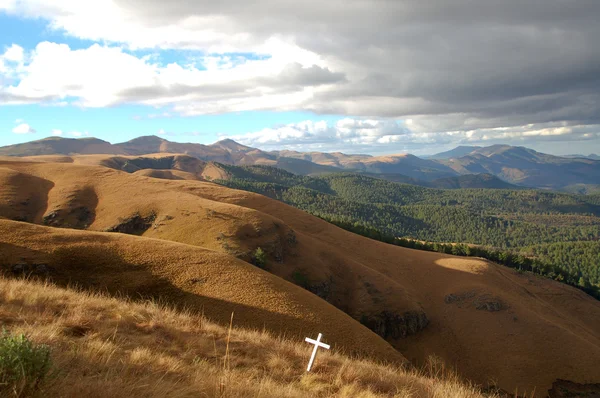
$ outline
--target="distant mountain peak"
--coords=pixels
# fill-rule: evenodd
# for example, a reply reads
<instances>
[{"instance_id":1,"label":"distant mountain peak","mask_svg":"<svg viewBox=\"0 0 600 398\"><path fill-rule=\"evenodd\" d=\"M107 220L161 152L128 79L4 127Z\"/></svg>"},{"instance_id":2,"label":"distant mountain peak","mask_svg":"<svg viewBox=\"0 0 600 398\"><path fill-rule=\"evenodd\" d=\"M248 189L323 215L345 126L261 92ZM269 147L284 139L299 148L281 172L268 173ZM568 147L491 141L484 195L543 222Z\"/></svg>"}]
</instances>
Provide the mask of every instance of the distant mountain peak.
<instances>
[{"instance_id":1,"label":"distant mountain peak","mask_svg":"<svg viewBox=\"0 0 600 398\"><path fill-rule=\"evenodd\" d=\"M462 157L474 151L483 148L479 146L466 146L462 145L455 148L451 150L443 152L431 156L425 157L428 159L446 159L457 158Z\"/></svg>"},{"instance_id":2,"label":"distant mountain peak","mask_svg":"<svg viewBox=\"0 0 600 398\"><path fill-rule=\"evenodd\" d=\"M57 136L51 136L26 143L25 144L37 143L48 142L69 142L69 141L73 142L77 141L84 142L82 141L93 142L104 143L109 144L109 142L93 137L73 137L73 138Z\"/></svg>"},{"instance_id":3,"label":"distant mountain peak","mask_svg":"<svg viewBox=\"0 0 600 398\"><path fill-rule=\"evenodd\" d=\"M243 145L231 139L227 138L214 143L213 146L217 146L226 149L233 151L242 151L246 150L253 149L253 148Z\"/></svg>"},{"instance_id":4,"label":"distant mountain peak","mask_svg":"<svg viewBox=\"0 0 600 398\"><path fill-rule=\"evenodd\" d=\"M531 158L535 158L541 156L552 156L548 155L542 154L532 149L526 147L520 146L514 146L503 144L496 144L490 146L484 147L477 149L472 152L474 154L480 155L488 157L499 155L504 156L514 156Z\"/></svg>"},{"instance_id":5,"label":"distant mountain peak","mask_svg":"<svg viewBox=\"0 0 600 398\"><path fill-rule=\"evenodd\" d=\"M238 143L232 139L228 138L220 140L216 143L220 144L224 144L222 145L229 144L235 144L239 145L239 143Z\"/></svg>"},{"instance_id":6,"label":"distant mountain peak","mask_svg":"<svg viewBox=\"0 0 600 398\"><path fill-rule=\"evenodd\" d=\"M151 143L162 142L168 141L156 135L148 135L150 136L145 136L137 137L131 140L127 141L127 143Z\"/></svg>"}]
</instances>

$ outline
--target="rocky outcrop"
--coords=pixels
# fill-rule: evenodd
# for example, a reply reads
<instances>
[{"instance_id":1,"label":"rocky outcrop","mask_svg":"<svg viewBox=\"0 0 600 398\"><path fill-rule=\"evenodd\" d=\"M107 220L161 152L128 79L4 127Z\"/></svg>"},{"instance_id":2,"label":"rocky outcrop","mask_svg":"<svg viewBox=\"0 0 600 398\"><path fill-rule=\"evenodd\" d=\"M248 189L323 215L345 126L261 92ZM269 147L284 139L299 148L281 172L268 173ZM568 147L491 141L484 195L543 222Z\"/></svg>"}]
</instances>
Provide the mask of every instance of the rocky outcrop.
<instances>
[{"instance_id":1,"label":"rocky outcrop","mask_svg":"<svg viewBox=\"0 0 600 398\"><path fill-rule=\"evenodd\" d=\"M379 313L371 315L363 315L361 318L361 323L382 337L396 339L403 338L417 333L425 328L429 324L429 320L426 314L422 311L417 310L409 311L400 314L384 310Z\"/></svg>"},{"instance_id":2,"label":"rocky outcrop","mask_svg":"<svg viewBox=\"0 0 600 398\"><path fill-rule=\"evenodd\" d=\"M119 223L107 229L106 228L106 232L116 232L135 235L141 235L151 227L156 219L156 213L152 212L148 216L144 217L137 213L127 218L123 219L119 219Z\"/></svg>"},{"instance_id":3,"label":"rocky outcrop","mask_svg":"<svg viewBox=\"0 0 600 398\"><path fill-rule=\"evenodd\" d=\"M80 229L86 229L93 221L95 215L93 211L83 206L82 206L68 210L56 210L51 212L44 216L42 223L47 226Z\"/></svg>"},{"instance_id":4,"label":"rocky outcrop","mask_svg":"<svg viewBox=\"0 0 600 398\"><path fill-rule=\"evenodd\" d=\"M552 388L548 392L548 397L551 398L582 397L586 397L591 398L596 397L600 397L600 384L597 383L593 384L580 384L569 381L558 379L553 383Z\"/></svg>"},{"instance_id":5,"label":"rocky outcrop","mask_svg":"<svg viewBox=\"0 0 600 398\"><path fill-rule=\"evenodd\" d=\"M507 308L507 307L499 298L488 295L481 295L474 300L473 304L477 310L484 310L489 312L493 312L500 311Z\"/></svg>"},{"instance_id":6,"label":"rocky outcrop","mask_svg":"<svg viewBox=\"0 0 600 398\"><path fill-rule=\"evenodd\" d=\"M52 209L47 212L42 219L42 223L47 226L55 227L79 229L87 229L95 220L96 215L95 213L98 202L98 197L93 187L84 187L75 191L54 203Z\"/></svg>"},{"instance_id":7,"label":"rocky outcrop","mask_svg":"<svg viewBox=\"0 0 600 398\"><path fill-rule=\"evenodd\" d=\"M478 310L482 310L490 312L495 312L504 310L508 308L508 305L506 304L499 298L486 293L480 293L476 291L469 291L465 292L448 294L444 299L445 304L457 304L460 308L469 307L473 307Z\"/></svg>"},{"instance_id":8,"label":"rocky outcrop","mask_svg":"<svg viewBox=\"0 0 600 398\"><path fill-rule=\"evenodd\" d=\"M20 275L31 276L40 276L44 277L50 275L50 267L46 264L37 264L21 263L16 264L7 266L9 272L16 276L22 276Z\"/></svg>"}]
</instances>

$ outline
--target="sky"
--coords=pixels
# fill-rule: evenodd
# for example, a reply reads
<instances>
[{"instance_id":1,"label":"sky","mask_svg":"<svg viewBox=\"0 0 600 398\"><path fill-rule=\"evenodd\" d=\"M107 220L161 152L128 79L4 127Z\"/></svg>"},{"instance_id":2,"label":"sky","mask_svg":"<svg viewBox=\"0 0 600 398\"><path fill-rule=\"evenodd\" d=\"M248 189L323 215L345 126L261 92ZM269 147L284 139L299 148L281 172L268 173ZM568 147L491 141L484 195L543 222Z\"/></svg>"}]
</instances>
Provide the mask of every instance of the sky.
<instances>
[{"instance_id":1,"label":"sky","mask_svg":"<svg viewBox=\"0 0 600 398\"><path fill-rule=\"evenodd\" d=\"M72 138L92 136L115 143L146 135L158 135L172 141L206 144L229 137L243 144L267 150L282 149L381 154L408 152L422 156L465 145L517 144L552 154L600 154L600 0L305 0L220 1L186 0L0 0L0 146L57 136Z\"/></svg>"}]
</instances>

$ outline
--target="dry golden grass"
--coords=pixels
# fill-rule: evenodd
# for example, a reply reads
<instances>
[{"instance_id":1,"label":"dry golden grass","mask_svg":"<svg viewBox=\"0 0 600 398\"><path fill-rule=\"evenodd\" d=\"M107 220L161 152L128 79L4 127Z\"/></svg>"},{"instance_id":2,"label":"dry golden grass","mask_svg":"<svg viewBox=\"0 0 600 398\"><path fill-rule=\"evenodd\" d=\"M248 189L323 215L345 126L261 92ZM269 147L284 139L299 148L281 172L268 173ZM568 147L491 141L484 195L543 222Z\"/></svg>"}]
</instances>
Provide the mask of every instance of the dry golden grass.
<instances>
[{"instance_id":1,"label":"dry golden grass","mask_svg":"<svg viewBox=\"0 0 600 398\"><path fill-rule=\"evenodd\" d=\"M49 345L52 351L53 373L43 385L40 395L46 397L241 397L438 397L474 398L483 396L473 387L465 384L437 363L433 367L435 371L428 373L350 358L339 353L320 351L312 373L306 373L305 368L312 346L280 337L275 337L264 331L241 329L235 326L235 315L231 329L211 322L202 316L188 312L179 312L153 302L134 303L127 300L58 287L42 282L0 278L0 323L12 333L24 333L36 342Z\"/></svg>"}]
</instances>

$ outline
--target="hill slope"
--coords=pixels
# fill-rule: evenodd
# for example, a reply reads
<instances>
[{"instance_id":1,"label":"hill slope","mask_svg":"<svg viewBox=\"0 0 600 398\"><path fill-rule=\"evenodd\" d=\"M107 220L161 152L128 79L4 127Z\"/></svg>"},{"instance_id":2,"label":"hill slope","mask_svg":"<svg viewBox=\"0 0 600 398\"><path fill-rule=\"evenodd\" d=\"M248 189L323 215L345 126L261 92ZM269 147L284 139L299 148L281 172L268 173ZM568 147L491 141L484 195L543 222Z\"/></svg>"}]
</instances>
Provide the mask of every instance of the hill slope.
<instances>
[{"instance_id":1,"label":"hill slope","mask_svg":"<svg viewBox=\"0 0 600 398\"><path fill-rule=\"evenodd\" d=\"M460 146L448 151L438 153L431 156L425 158L435 160L441 159L445 159L456 158L464 156L472 152L477 149L482 148L479 146Z\"/></svg>"},{"instance_id":2,"label":"hill slope","mask_svg":"<svg viewBox=\"0 0 600 398\"><path fill-rule=\"evenodd\" d=\"M461 174L486 173L492 174L510 183L543 188L560 189L571 184L597 184L600 179L600 161L580 158L571 159L544 154L522 147L514 147L506 145L495 145L478 149L463 157L439 161Z\"/></svg>"},{"instance_id":3,"label":"hill slope","mask_svg":"<svg viewBox=\"0 0 600 398\"><path fill-rule=\"evenodd\" d=\"M126 154L121 148L114 146L108 142L93 138L87 138L73 139L58 137L50 137L42 140L8 146L0 147L0 156L27 156L50 155L91 154Z\"/></svg>"},{"instance_id":4,"label":"hill slope","mask_svg":"<svg viewBox=\"0 0 600 398\"><path fill-rule=\"evenodd\" d=\"M450 177L458 174L450 168L433 161L419 158L410 154L378 156L362 155L348 155L340 153L321 153L317 152L305 153L290 151L280 151L275 153L290 158L300 159L323 165L332 166L341 169L368 173L385 174L391 175L396 174L400 174L407 177L420 180L429 181L439 178Z\"/></svg>"},{"instance_id":5,"label":"hill slope","mask_svg":"<svg viewBox=\"0 0 600 398\"><path fill-rule=\"evenodd\" d=\"M579 291L556 282L525 275L485 261L395 247L354 235L287 205L265 197L204 182L163 180L128 174L103 167L77 164L76 157L72 163L46 163L27 161L0 161L1 185L13 187L0 196L0 216L55 226L85 228L89 231L57 229L2 220L1 241L13 264L23 257L47 261L58 276L85 284L163 293L173 301L195 306L218 302L215 317L222 320L233 306L252 307L245 318L240 310L240 323L263 323L274 330L283 325L300 335L306 312L316 328L326 327L333 339L354 347L359 340L388 356L388 345L349 317L359 321L384 338L409 359L421 364L433 353L456 367L462 375L483 385L494 379L505 390L547 391L558 378L581 383L600 382L600 370L595 365L600 357L600 303ZM272 276L240 260L252 261L252 252L260 246L269 254L266 268ZM142 237L94 233L90 231L128 232ZM303 286L315 295L288 284L282 278ZM350 315L346 317L325 301Z\"/></svg>"},{"instance_id":6,"label":"hill slope","mask_svg":"<svg viewBox=\"0 0 600 398\"><path fill-rule=\"evenodd\" d=\"M301 338L303 334L319 329L330 337L333 344L349 352L390 360L401 360L401 356L380 338L337 309L304 290L234 257L195 246L184 245L164 240L155 240L120 234L101 233L44 227L0 219L0 244L3 254L0 263L3 272L44 274L63 286L73 284L95 290L136 297L151 297L178 307L201 311L212 319L226 323L232 312L236 313L237 324L256 329L266 328L275 333ZM44 265L43 272L37 272L40 264Z\"/></svg>"},{"instance_id":7,"label":"hill slope","mask_svg":"<svg viewBox=\"0 0 600 398\"><path fill-rule=\"evenodd\" d=\"M585 256L585 261L572 262L555 252L541 261L526 247L547 243L559 243L574 247L577 242L595 243L600 237L600 203L594 195L583 196L537 190L515 189L460 189L434 189L392 182L355 173L338 173L316 177L298 176L273 168L253 166L249 167L214 165L227 171L221 180L217 180L220 184L266 195L323 218L352 231L392 243L395 237L403 237L414 240L442 243L464 243L488 247L483 251L447 246L455 254L484 255L488 258L519 269L532 268L545 275L571 285L588 288L589 293L600 299L600 262L590 256ZM488 175L479 175L473 180L468 176L452 178L447 183L484 184L486 176L492 185L500 181ZM440 245L436 250L447 250Z\"/></svg>"},{"instance_id":8,"label":"hill slope","mask_svg":"<svg viewBox=\"0 0 600 398\"><path fill-rule=\"evenodd\" d=\"M433 188L444 189L523 189L523 188L504 181L497 177L490 174L468 174L466 175L436 179L427 185Z\"/></svg>"},{"instance_id":9,"label":"hill slope","mask_svg":"<svg viewBox=\"0 0 600 398\"><path fill-rule=\"evenodd\" d=\"M197 314L183 313L152 303L137 304L121 299L58 288L29 281L0 278L0 321L13 334L24 333L37 342L50 346L55 375L41 385L41 397L99 397L128 398L134 396L153 397L237 397L250 396L273 397L387 397L391 396L469 398L484 397L476 389L458 381L452 374L437 374L434 378L424 373L347 357L321 349L311 373L304 372L310 353L310 346L299 339L292 340L268 333L240 328L234 315L231 331ZM431 373L442 370L434 366ZM0 385L0 394L7 391Z\"/></svg>"}]
</instances>

